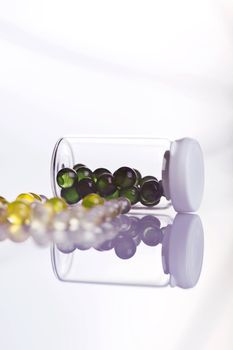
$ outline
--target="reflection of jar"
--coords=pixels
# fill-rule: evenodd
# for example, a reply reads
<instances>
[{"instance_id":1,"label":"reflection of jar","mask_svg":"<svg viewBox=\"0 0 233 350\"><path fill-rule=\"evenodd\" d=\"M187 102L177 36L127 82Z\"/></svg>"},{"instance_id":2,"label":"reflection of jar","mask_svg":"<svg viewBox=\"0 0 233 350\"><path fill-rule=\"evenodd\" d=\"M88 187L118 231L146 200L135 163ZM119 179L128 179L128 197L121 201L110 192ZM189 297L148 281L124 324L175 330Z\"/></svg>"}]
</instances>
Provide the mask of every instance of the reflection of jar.
<instances>
[{"instance_id":1,"label":"reflection of jar","mask_svg":"<svg viewBox=\"0 0 233 350\"><path fill-rule=\"evenodd\" d=\"M194 287L198 280L200 275L202 265L204 240L202 224L198 215L194 214L177 214L173 222L169 216L161 215L149 215L143 216L138 213L127 215L131 226L127 226L127 221L125 215L123 218L123 226L119 229L118 234L109 246L109 241L102 242L101 247L94 245L88 249L84 245L80 246L80 241L77 248L72 253L66 254L61 252L55 244L51 249L51 254L54 272L59 280L69 282L80 282L89 283L131 285L158 287L164 287L169 285L184 288L189 288ZM130 246L127 246L129 237L135 240L136 251L133 252L132 257L128 258L123 254L131 254L130 250Z\"/></svg>"},{"instance_id":2,"label":"reflection of jar","mask_svg":"<svg viewBox=\"0 0 233 350\"><path fill-rule=\"evenodd\" d=\"M145 184L139 183L135 184L139 192L139 199L135 206L142 207L142 203L149 203L148 206L154 206L160 208L165 208L172 204L175 210L179 212L189 212L196 211L199 207L202 197L204 182L204 172L202 152L197 141L187 138L171 142L165 139L125 137L65 137L59 140L55 146L52 159L51 170L52 187L54 195L60 196L61 190L57 183L56 178L59 171L64 168L72 168L78 163L84 164L93 171L97 168L107 168L112 174L118 169L124 167L129 167L132 169L136 169L141 173L142 177L148 176L157 178L159 184L161 193L158 201L148 201L148 191L150 197L151 182Z\"/></svg>"}]
</instances>

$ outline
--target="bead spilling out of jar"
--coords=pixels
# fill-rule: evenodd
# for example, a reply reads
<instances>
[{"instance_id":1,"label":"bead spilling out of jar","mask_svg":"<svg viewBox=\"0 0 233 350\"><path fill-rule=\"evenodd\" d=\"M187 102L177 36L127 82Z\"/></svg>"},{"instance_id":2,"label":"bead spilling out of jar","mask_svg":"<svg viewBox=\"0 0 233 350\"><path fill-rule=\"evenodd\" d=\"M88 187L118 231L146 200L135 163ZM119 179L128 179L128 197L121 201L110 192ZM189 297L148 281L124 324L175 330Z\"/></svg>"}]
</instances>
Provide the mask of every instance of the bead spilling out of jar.
<instances>
[{"instance_id":1,"label":"bead spilling out of jar","mask_svg":"<svg viewBox=\"0 0 233 350\"><path fill-rule=\"evenodd\" d=\"M57 173L56 180L58 185L61 189L61 197L70 205L78 203L83 198L89 194L95 193L106 199L116 199L119 197L124 197L128 199L132 206L140 202L143 206L151 207L155 206L159 203L161 198L164 194L162 183L162 181L153 176L148 176L142 177L141 173L136 169L125 166L121 167L112 174L107 168L98 168L93 171L83 164L77 164L72 168L63 168Z\"/></svg>"}]
</instances>

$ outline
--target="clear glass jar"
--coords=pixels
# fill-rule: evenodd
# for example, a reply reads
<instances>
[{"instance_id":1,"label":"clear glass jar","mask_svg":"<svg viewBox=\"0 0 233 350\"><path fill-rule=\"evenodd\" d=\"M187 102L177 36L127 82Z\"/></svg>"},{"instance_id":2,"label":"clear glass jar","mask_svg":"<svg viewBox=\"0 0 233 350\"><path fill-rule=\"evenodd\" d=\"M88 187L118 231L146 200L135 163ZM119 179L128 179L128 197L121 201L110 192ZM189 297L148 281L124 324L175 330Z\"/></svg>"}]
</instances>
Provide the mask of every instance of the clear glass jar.
<instances>
[{"instance_id":1,"label":"clear glass jar","mask_svg":"<svg viewBox=\"0 0 233 350\"><path fill-rule=\"evenodd\" d=\"M52 188L54 196L60 196L60 188L57 183L56 178L59 171L64 168L72 168L75 164L80 163L84 164L92 170L99 168L108 168L112 173L121 167L126 166L138 170L144 176L153 176L162 182L163 195L158 203L155 207L159 209L169 207L171 203L177 212L191 212L195 211L199 208L202 197L204 185L204 173L203 156L200 146L197 141L188 138L172 141L165 139L134 137L78 136L71 137L62 137L56 144L53 153L51 164L51 172ZM139 201L134 207L142 207Z\"/></svg>"},{"instance_id":2,"label":"clear glass jar","mask_svg":"<svg viewBox=\"0 0 233 350\"><path fill-rule=\"evenodd\" d=\"M60 281L77 283L90 283L155 287L178 286L181 288L191 288L195 286L199 279L202 267L204 247L204 237L202 224L198 215L182 213L177 214L174 220L170 217L166 215L142 214L137 210L133 211L123 217L123 225L119 229L118 234L124 236L127 242L127 237L133 238L137 247L135 252L130 258L126 258L125 252L119 249L117 238L105 242L101 249L96 247L80 248L80 244L72 253L67 254L63 252L54 244L51 249L51 258L54 272L56 276Z\"/></svg>"}]
</instances>

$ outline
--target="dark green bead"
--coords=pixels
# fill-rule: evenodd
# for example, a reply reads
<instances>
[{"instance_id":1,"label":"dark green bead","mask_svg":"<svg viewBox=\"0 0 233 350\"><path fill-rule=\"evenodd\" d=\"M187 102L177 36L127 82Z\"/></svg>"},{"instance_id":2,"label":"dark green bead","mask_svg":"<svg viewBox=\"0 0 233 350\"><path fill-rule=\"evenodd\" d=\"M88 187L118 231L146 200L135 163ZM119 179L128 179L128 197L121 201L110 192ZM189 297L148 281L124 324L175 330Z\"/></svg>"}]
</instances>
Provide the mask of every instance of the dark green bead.
<instances>
[{"instance_id":1,"label":"dark green bead","mask_svg":"<svg viewBox=\"0 0 233 350\"><path fill-rule=\"evenodd\" d=\"M80 163L77 163L79 164L74 165L73 169L77 172L77 170L81 167L85 167L85 165Z\"/></svg>"},{"instance_id":2,"label":"dark green bead","mask_svg":"<svg viewBox=\"0 0 233 350\"><path fill-rule=\"evenodd\" d=\"M76 189L80 196L82 198L91 193L96 193L96 186L94 182L91 178L83 178L77 183L76 184Z\"/></svg>"},{"instance_id":3,"label":"dark green bead","mask_svg":"<svg viewBox=\"0 0 233 350\"><path fill-rule=\"evenodd\" d=\"M97 188L97 191L101 196L105 197L106 196L112 195L116 190L117 189L113 181L113 175L108 173L106 173L99 176L99 177L96 184Z\"/></svg>"},{"instance_id":4,"label":"dark green bead","mask_svg":"<svg viewBox=\"0 0 233 350\"><path fill-rule=\"evenodd\" d=\"M112 199L116 199L119 198L120 194L118 189L112 194L104 197L108 200Z\"/></svg>"},{"instance_id":5,"label":"dark green bead","mask_svg":"<svg viewBox=\"0 0 233 350\"><path fill-rule=\"evenodd\" d=\"M121 188L122 189L126 189L131 187L135 185L137 177L136 176L136 172L132 169L128 167L122 167L120 168L114 172L113 177L114 175L114 182L116 186Z\"/></svg>"},{"instance_id":6,"label":"dark green bead","mask_svg":"<svg viewBox=\"0 0 233 350\"><path fill-rule=\"evenodd\" d=\"M136 204L139 200L139 189L135 186L132 187L127 189L122 189L120 192L120 196L123 197L124 197L130 200L131 204L132 205Z\"/></svg>"},{"instance_id":7,"label":"dark green bead","mask_svg":"<svg viewBox=\"0 0 233 350\"><path fill-rule=\"evenodd\" d=\"M162 180L160 180L159 183L159 187L161 196L165 196L163 187Z\"/></svg>"},{"instance_id":8,"label":"dark green bead","mask_svg":"<svg viewBox=\"0 0 233 350\"><path fill-rule=\"evenodd\" d=\"M153 176L149 176L151 175L147 176L146 176L140 179L139 184L141 187L146 181L150 180L154 180L158 182L157 178Z\"/></svg>"},{"instance_id":9,"label":"dark green bead","mask_svg":"<svg viewBox=\"0 0 233 350\"><path fill-rule=\"evenodd\" d=\"M61 190L61 197L69 204L73 204L77 203L80 199L80 197L75 187L70 187L72 188L66 188Z\"/></svg>"},{"instance_id":10,"label":"dark green bead","mask_svg":"<svg viewBox=\"0 0 233 350\"><path fill-rule=\"evenodd\" d=\"M139 185L140 183L141 177L142 179L141 173L136 169L132 169L135 171L136 175L136 181L135 185Z\"/></svg>"},{"instance_id":11,"label":"dark green bead","mask_svg":"<svg viewBox=\"0 0 233 350\"><path fill-rule=\"evenodd\" d=\"M161 196L159 185L159 183L155 180L149 180L144 182L140 189L140 200L143 205L148 206L153 206L158 204L160 200Z\"/></svg>"},{"instance_id":12,"label":"dark green bead","mask_svg":"<svg viewBox=\"0 0 233 350\"><path fill-rule=\"evenodd\" d=\"M88 168L84 166L83 166L79 168L78 169L76 172L77 176L76 177L78 181L79 181L85 178L92 178L92 171Z\"/></svg>"},{"instance_id":13,"label":"dark green bead","mask_svg":"<svg viewBox=\"0 0 233 350\"><path fill-rule=\"evenodd\" d=\"M73 169L67 168L62 168L57 174L56 180L58 185L62 188L68 188L72 187L75 181L76 177L77 176L75 171Z\"/></svg>"},{"instance_id":14,"label":"dark green bead","mask_svg":"<svg viewBox=\"0 0 233 350\"><path fill-rule=\"evenodd\" d=\"M101 175L102 175L106 173L110 173L111 175L111 173L108 169L104 168L97 168L93 173L93 178L96 183L98 179Z\"/></svg>"}]
</instances>

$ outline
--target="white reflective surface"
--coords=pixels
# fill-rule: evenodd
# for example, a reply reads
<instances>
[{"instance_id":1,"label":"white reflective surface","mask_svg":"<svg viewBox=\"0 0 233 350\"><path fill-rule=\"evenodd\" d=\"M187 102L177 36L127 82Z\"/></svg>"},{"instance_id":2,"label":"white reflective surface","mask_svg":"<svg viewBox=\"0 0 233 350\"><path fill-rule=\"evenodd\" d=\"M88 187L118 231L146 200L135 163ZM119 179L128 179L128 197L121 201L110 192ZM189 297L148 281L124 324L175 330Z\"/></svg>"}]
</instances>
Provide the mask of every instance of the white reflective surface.
<instances>
[{"instance_id":1,"label":"white reflective surface","mask_svg":"<svg viewBox=\"0 0 233 350\"><path fill-rule=\"evenodd\" d=\"M12 199L20 192L29 191L51 194L49 171L51 152L58 137L68 134L143 134L175 139L185 136L197 138L204 149L206 168L205 197L200 211L205 233L205 257L200 281L196 287L188 291L180 289L146 289L77 285L59 282L54 278L51 266L49 249L39 249L29 242L19 245L7 241L0 244L1 299L0 304L0 348L5 350L78 349L86 350L125 349L201 350L232 349L233 293L232 262L233 227L232 223L233 175L233 107L233 11L231 1L193 1L137 2L121 1L116 4L108 1L88 2L64 1L0 1L0 128L1 194Z\"/></svg>"}]
</instances>

